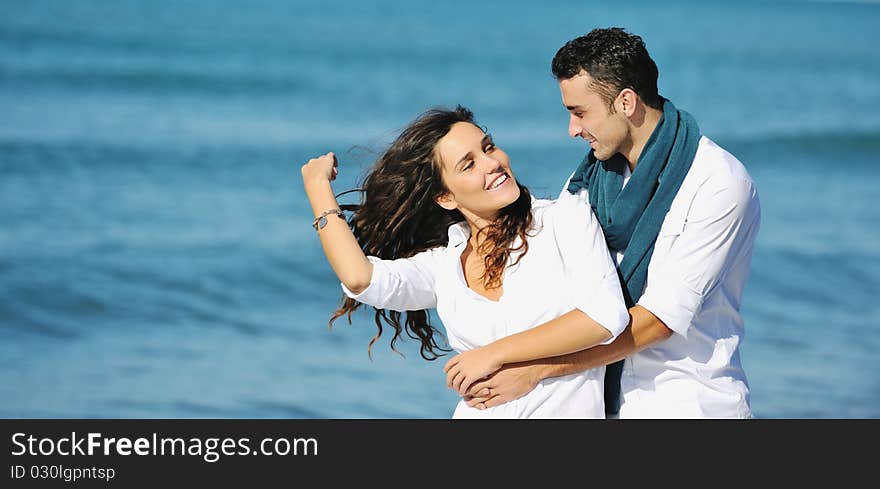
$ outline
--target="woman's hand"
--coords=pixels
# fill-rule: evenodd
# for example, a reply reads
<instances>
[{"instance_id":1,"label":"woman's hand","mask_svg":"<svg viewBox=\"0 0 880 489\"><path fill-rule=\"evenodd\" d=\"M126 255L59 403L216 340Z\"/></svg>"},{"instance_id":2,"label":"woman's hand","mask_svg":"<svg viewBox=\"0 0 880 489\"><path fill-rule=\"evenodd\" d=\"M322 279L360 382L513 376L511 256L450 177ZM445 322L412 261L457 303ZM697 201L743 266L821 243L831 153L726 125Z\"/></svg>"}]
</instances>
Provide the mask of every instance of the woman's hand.
<instances>
[{"instance_id":1,"label":"woman's hand","mask_svg":"<svg viewBox=\"0 0 880 489\"><path fill-rule=\"evenodd\" d=\"M545 368L540 364L532 364L528 362L522 363L508 363L487 378L473 383L464 398L468 406L483 409L494 407L519 398L531 392L546 375L542 375L541 369Z\"/></svg>"},{"instance_id":2,"label":"woman's hand","mask_svg":"<svg viewBox=\"0 0 880 489\"><path fill-rule=\"evenodd\" d=\"M473 383L491 374L501 368L503 361L490 345L459 354L451 358L444 366L444 370L447 374L447 386L456 390L460 395L464 395Z\"/></svg>"},{"instance_id":3,"label":"woman's hand","mask_svg":"<svg viewBox=\"0 0 880 489\"><path fill-rule=\"evenodd\" d=\"M338 173L338 162L333 152L329 152L319 157L309 160L301 169L303 179L305 186L312 182L321 183L331 181L335 179Z\"/></svg>"}]
</instances>

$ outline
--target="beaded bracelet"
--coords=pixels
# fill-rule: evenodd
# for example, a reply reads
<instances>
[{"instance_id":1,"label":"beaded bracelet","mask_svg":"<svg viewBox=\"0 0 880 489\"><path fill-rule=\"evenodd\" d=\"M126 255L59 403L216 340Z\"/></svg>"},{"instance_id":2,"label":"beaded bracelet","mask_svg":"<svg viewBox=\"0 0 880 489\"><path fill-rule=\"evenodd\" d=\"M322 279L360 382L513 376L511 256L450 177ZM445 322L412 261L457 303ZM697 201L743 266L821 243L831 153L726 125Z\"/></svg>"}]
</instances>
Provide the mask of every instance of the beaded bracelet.
<instances>
[{"instance_id":1,"label":"beaded bracelet","mask_svg":"<svg viewBox=\"0 0 880 489\"><path fill-rule=\"evenodd\" d=\"M344 220L345 217L343 212L340 209L336 208L334 209L330 209L323 212L315 219L312 225L316 231L323 228L327 223L326 215L335 214Z\"/></svg>"}]
</instances>

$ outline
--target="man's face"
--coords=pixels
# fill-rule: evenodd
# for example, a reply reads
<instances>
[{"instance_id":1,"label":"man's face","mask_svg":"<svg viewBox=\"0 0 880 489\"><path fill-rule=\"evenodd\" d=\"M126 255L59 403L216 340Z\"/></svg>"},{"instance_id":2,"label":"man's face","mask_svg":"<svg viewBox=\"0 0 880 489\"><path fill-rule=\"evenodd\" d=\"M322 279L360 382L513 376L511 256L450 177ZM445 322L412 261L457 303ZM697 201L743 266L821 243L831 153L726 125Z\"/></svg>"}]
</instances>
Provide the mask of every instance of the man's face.
<instances>
[{"instance_id":1,"label":"man's face","mask_svg":"<svg viewBox=\"0 0 880 489\"><path fill-rule=\"evenodd\" d=\"M570 113L569 126L569 136L574 137L580 137L588 141L597 159L602 160L607 160L623 149L624 145L628 144L629 132L628 121L621 111L611 113L605 99L594 89L592 77L584 72L573 77L559 82L563 104Z\"/></svg>"}]
</instances>

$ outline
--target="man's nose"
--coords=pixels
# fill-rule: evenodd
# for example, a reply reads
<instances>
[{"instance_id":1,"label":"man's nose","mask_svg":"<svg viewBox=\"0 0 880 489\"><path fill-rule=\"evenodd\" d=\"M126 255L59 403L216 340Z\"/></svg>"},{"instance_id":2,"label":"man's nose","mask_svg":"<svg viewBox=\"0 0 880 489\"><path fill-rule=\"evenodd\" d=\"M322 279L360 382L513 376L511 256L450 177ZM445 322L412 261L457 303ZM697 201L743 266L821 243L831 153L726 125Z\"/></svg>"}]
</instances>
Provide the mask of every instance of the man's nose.
<instances>
[{"instance_id":1,"label":"man's nose","mask_svg":"<svg viewBox=\"0 0 880 489\"><path fill-rule=\"evenodd\" d=\"M570 114L569 124L568 131L569 135L574 138L581 135L582 129L578 123L578 119L572 114Z\"/></svg>"}]
</instances>

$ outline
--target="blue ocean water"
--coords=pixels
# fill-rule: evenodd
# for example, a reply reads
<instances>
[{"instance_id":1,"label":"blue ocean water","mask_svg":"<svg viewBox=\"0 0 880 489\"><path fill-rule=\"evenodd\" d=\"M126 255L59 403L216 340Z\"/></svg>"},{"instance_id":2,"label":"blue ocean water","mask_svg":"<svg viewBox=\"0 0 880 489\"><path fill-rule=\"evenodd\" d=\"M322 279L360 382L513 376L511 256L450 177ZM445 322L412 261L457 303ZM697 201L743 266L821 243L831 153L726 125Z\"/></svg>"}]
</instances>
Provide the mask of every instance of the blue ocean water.
<instances>
[{"instance_id":1,"label":"blue ocean water","mask_svg":"<svg viewBox=\"0 0 880 489\"><path fill-rule=\"evenodd\" d=\"M509 154L522 181L538 196L553 197L586 148L566 136L567 118L548 64L559 45L595 27L617 25L642 35L659 66L661 93L696 116L704 133L741 158L757 183L764 216L743 307L747 333L742 352L757 418L880 418L880 370L874 353L880 349L880 211L875 203L880 189L880 45L876 34L880 8L876 2L617 2L554 2L552 7L516 0L471 3L416 1L403 2L173 1L38 1L4 2L0 26L0 369L0 417L448 418L458 398L445 387L441 361L422 361L413 340L402 342L403 357L389 351L387 334L367 356L373 325L367 313L326 328L341 292L310 225L312 217L299 180L299 167L312 156L331 150L341 155L338 191L354 187L375 152L420 111L435 105L467 104Z\"/></svg>"}]
</instances>

